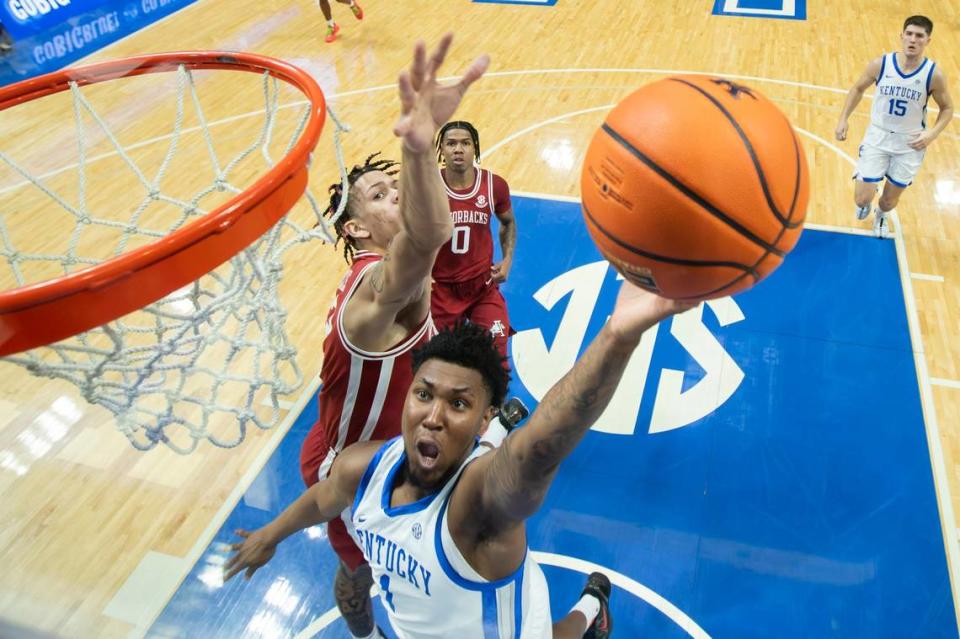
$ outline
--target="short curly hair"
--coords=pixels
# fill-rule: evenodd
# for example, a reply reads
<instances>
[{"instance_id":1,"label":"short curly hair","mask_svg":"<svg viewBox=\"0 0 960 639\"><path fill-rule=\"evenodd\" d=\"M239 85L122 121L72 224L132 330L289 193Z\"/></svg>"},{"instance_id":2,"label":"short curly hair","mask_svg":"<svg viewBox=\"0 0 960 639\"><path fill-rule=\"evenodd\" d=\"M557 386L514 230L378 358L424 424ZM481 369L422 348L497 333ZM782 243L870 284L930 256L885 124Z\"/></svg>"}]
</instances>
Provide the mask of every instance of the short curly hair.
<instances>
[{"instance_id":1,"label":"short curly hair","mask_svg":"<svg viewBox=\"0 0 960 639\"><path fill-rule=\"evenodd\" d=\"M487 328L465 321L460 321L451 327L443 329L423 346L415 350L412 355L414 374L423 363L431 359L436 359L477 371L483 379L491 394L491 405L500 408L505 398L510 380L510 372L505 359L497 349L492 335Z\"/></svg>"},{"instance_id":2,"label":"short curly hair","mask_svg":"<svg viewBox=\"0 0 960 639\"><path fill-rule=\"evenodd\" d=\"M353 186L362 175L374 171L382 171L391 176L396 175L399 170L394 168L400 163L385 159L375 159L381 152L377 152L367 157L362 165L355 165L349 172L347 176L348 189ZM343 255L348 264L352 262L353 257L356 247L355 240L348 235L344 229L345 222L351 219L350 206L348 197L348 204L343 213L333 224L338 238L337 242L342 239L344 244ZM343 193L343 185L341 181L329 186L329 201L328 206L323 212L324 217L332 217L339 207Z\"/></svg>"}]
</instances>

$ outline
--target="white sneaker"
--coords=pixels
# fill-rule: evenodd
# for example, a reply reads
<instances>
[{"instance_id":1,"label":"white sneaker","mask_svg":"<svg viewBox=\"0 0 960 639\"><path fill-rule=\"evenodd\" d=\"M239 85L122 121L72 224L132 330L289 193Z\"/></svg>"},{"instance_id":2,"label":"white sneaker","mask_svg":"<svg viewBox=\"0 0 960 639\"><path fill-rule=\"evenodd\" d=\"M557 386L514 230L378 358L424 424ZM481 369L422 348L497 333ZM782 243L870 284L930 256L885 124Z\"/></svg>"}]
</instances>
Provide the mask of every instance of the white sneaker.
<instances>
[{"instance_id":1,"label":"white sneaker","mask_svg":"<svg viewBox=\"0 0 960 639\"><path fill-rule=\"evenodd\" d=\"M869 216L870 212L870 206L869 204L863 207L856 207L856 219L860 221L865 220Z\"/></svg>"},{"instance_id":2,"label":"white sneaker","mask_svg":"<svg viewBox=\"0 0 960 639\"><path fill-rule=\"evenodd\" d=\"M891 237L891 224L889 216L889 212L882 212L879 208L875 209L875 214L873 228L874 235L878 238L887 239Z\"/></svg>"}]
</instances>

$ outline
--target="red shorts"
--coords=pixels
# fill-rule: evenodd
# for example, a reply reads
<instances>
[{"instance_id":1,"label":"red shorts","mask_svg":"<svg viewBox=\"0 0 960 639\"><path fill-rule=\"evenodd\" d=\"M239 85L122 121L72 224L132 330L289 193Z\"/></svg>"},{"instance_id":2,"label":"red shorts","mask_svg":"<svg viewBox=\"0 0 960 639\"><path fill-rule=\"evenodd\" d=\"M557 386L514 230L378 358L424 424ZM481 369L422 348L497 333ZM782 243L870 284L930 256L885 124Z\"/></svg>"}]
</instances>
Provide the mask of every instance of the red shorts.
<instances>
[{"instance_id":1,"label":"red shorts","mask_svg":"<svg viewBox=\"0 0 960 639\"><path fill-rule=\"evenodd\" d=\"M505 300L499 289L499 285L492 282L488 274L483 274L479 277L460 283L433 282L431 297L431 313L437 329L452 326L458 319L466 319L473 323L489 329L493 335L496 346L503 356L507 357L507 338L512 334Z\"/></svg>"},{"instance_id":2,"label":"red shorts","mask_svg":"<svg viewBox=\"0 0 960 639\"><path fill-rule=\"evenodd\" d=\"M330 544L342 562L353 572L366 562L362 552L354 540L352 523L348 520L351 514L349 507L343 514L327 523L327 533ZM319 463L312 461L301 465L301 472L304 483L309 488L318 482L321 478L326 478L336 456L331 448L327 454Z\"/></svg>"}]
</instances>

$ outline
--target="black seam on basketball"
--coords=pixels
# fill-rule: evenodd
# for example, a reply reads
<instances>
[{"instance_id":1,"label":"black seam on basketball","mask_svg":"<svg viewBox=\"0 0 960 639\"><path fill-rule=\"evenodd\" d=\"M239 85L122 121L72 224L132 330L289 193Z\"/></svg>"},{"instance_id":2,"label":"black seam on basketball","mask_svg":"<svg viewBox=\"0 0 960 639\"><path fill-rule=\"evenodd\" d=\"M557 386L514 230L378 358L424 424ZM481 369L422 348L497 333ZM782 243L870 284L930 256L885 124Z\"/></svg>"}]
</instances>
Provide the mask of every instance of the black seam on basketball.
<instances>
[{"instance_id":1,"label":"black seam on basketball","mask_svg":"<svg viewBox=\"0 0 960 639\"><path fill-rule=\"evenodd\" d=\"M735 285L750 273L746 272L738 276L728 283L711 291L702 293L692 296L678 297L677 300L698 300L715 295L718 293ZM755 282L759 280L755 280Z\"/></svg>"},{"instance_id":2,"label":"black seam on basketball","mask_svg":"<svg viewBox=\"0 0 960 639\"><path fill-rule=\"evenodd\" d=\"M796 222L792 222L795 211L799 190L801 178L800 169L800 148L799 141L791 127L791 135L794 143L795 155L797 167L795 189L790 211L788 218L791 222L782 225L774 241L774 245L779 245L781 239L788 229L793 229L803 225L803 220ZM754 265L754 269L764 260L769 252L763 255Z\"/></svg>"},{"instance_id":3,"label":"black seam on basketball","mask_svg":"<svg viewBox=\"0 0 960 639\"><path fill-rule=\"evenodd\" d=\"M782 215L772 198L765 175L751 142L737 121L717 99L701 88L690 82L677 78L668 78L671 80L688 86L704 96L720 110L736 130L748 152L756 170L768 206L775 217L784 225L789 224L789 218Z\"/></svg>"},{"instance_id":4,"label":"black seam on basketball","mask_svg":"<svg viewBox=\"0 0 960 639\"><path fill-rule=\"evenodd\" d=\"M681 193L696 203L702 208L749 240L765 249L781 256L785 255L784 253L755 234L688 187L630 143L605 122L601 128L617 142L643 163L673 186Z\"/></svg>"},{"instance_id":5,"label":"black seam on basketball","mask_svg":"<svg viewBox=\"0 0 960 639\"><path fill-rule=\"evenodd\" d=\"M754 280L753 285L757 284L762 279L755 269L770 255L770 251L766 251L749 270L738 276L725 285L713 290L693 296L677 298L683 300L695 300L714 295L724 290L733 286L739 282L747 275L752 275ZM783 231L780 232L782 236Z\"/></svg>"},{"instance_id":6,"label":"black seam on basketball","mask_svg":"<svg viewBox=\"0 0 960 639\"><path fill-rule=\"evenodd\" d=\"M786 225L790 228L796 228L802 224L802 220L798 222L793 222L793 217L796 211L796 206L799 194L800 185L802 176L801 173L801 151L799 141L791 125L787 121L787 125L790 127L791 137L794 145L796 166L795 174L796 178L795 188Z\"/></svg>"},{"instance_id":7,"label":"black seam on basketball","mask_svg":"<svg viewBox=\"0 0 960 639\"><path fill-rule=\"evenodd\" d=\"M607 239L621 247L637 255L662 262L679 265L698 267L725 267L732 268L756 275L751 267L743 264L732 262L692 260L668 257L644 251L624 242L612 234L598 223L585 204L582 203L583 211L595 228L601 232Z\"/></svg>"}]
</instances>

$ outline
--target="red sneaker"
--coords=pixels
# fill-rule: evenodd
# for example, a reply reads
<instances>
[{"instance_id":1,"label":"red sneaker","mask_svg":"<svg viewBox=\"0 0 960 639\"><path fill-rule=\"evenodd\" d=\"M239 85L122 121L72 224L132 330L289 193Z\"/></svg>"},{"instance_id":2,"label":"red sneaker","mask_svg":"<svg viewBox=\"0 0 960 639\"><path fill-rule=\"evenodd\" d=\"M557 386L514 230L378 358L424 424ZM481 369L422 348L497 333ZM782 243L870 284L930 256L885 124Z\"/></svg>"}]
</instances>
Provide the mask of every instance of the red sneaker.
<instances>
[{"instance_id":1,"label":"red sneaker","mask_svg":"<svg viewBox=\"0 0 960 639\"><path fill-rule=\"evenodd\" d=\"M357 20L362 20L364 16L363 10L359 4L356 0L354 0L354 4L350 6L352 12Z\"/></svg>"},{"instance_id":2,"label":"red sneaker","mask_svg":"<svg viewBox=\"0 0 960 639\"><path fill-rule=\"evenodd\" d=\"M340 27L336 23L332 26L328 26L326 35L324 39L326 43L330 43L334 42L338 33L339 33Z\"/></svg>"}]
</instances>

